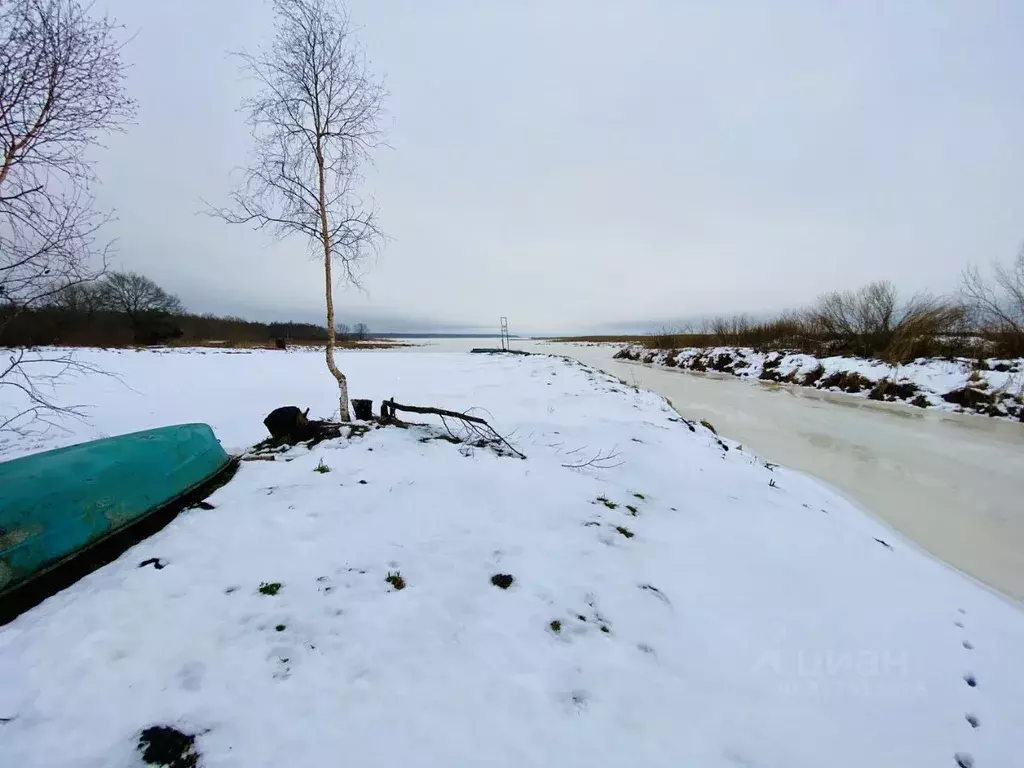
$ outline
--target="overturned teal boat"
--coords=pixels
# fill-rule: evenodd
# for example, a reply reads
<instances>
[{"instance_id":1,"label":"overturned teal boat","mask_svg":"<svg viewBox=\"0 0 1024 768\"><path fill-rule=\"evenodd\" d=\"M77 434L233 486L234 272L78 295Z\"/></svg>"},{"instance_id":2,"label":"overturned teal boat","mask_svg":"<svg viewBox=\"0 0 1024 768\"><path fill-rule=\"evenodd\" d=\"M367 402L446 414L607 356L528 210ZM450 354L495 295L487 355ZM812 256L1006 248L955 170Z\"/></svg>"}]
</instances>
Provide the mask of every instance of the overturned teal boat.
<instances>
[{"instance_id":1,"label":"overturned teal boat","mask_svg":"<svg viewBox=\"0 0 1024 768\"><path fill-rule=\"evenodd\" d=\"M102 439L0 463L0 600L47 573L96 549L101 544L126 532L162 512L180 512L182 499L194 503L235 465L207 424L182 424Z\"/></svg>"}]
</instances>

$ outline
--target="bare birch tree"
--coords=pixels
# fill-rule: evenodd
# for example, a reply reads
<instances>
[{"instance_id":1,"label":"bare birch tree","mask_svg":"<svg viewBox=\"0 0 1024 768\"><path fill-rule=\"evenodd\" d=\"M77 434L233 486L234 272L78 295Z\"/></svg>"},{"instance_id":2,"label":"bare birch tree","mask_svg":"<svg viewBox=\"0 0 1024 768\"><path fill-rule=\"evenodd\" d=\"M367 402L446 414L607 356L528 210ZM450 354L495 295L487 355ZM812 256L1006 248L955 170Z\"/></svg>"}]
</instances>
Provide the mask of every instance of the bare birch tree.
<instances>
[{"instance_id":1,"label":"bare birch tree","mask_svg":"<svg viewBox=\"0 0 1024 768\"><path fill-rule=\"evenodd\" d=\"M230 223L246 223L273 231L279 237L298 235L306 238L316 258L323 260L327 332L326 365L338 383L340 420L349 421L348 381L335 362L336 329L333 288L336 277L358 285L360 260L379 245L382 238L375 208L359 199L360 168L380 141L380 119L384 94L382 84L370 74L345 10L333 0L275 0L276 34L272 47L254 54L240 53L246 69L259 84L259 94L243 103L256 144L243 184L232 194L233 206L215 212Z\"/></svg>"},{"instance_id":2,"label":"bare birch tree","mask_svg":"<svg viewBox=\"0 0 1024 768\"><path fill-rule=\"evenodd\" d=\"M20 313L55 300L61 293L92 281L104 271L108 247L98 235L110 216L96 211L89 188L95 176L88 154L103 134L121 129L134 113L134 102L124 94L125 71L116 24L107 17L91 15L91 8L74 0L0 0L0 346L6 324ZM54 401L50 385L55 376L87 369L67 354L28 355L23 351L12 353L0 368L0 390L19 398L23 405L0 415L0 430L20 429L30 421L75 411Z\"/></svg>"}]
</instances>

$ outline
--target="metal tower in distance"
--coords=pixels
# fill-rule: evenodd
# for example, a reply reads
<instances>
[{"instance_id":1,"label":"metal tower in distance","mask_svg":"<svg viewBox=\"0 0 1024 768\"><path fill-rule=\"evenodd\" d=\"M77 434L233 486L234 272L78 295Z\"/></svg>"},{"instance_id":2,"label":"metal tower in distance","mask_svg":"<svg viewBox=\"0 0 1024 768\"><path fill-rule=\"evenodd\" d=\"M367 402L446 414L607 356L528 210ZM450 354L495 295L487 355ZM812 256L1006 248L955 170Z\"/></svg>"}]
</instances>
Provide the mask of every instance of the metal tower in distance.
<instances>
[{"instance_id":1,"label":"metal tower in distance","mask_svg":"<svg viewBox=\"0 0 1024 768\"><path fill-rule=\"evenodd\" d=\"M501 330L501 343L503 351L510 351L511 349L508 330L508 318L503 316L500 318Z\"/></svg>"}]
</instances>

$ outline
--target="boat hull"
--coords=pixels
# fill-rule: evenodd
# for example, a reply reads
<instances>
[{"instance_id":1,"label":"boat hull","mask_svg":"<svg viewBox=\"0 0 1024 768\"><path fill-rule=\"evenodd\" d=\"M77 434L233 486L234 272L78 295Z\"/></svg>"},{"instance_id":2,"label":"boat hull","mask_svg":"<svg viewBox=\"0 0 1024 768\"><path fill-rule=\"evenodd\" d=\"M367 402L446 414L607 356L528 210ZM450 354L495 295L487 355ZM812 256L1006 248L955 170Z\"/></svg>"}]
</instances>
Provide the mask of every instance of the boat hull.
<instances>
[{"instance_id":1,"label":"boat hull","mask_svg":"<svg viewBox=\"0 0 1024 768\"><path fill-rule=\"evenodd\" d=\"M0 597L177 500L224 470L231 461L207 424L184 424L102 439L0 463Z\"/></svg>"}]
</instances>

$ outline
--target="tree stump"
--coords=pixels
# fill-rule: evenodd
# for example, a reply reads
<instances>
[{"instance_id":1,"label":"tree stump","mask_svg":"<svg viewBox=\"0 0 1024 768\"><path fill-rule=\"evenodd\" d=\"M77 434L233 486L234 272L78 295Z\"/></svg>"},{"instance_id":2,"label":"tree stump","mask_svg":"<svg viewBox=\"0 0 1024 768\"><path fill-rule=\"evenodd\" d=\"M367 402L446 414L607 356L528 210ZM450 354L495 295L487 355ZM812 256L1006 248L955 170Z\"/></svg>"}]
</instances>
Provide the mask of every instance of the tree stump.
<instances>
[{"instance_id":1,"label":"tree stump","mask_svg":"<svg viewBox=\"0 0 1024 768\"><path fill-rule=\"evenodd\" d=\"M372 399L352 399L351 403L353 408L355 419L363 421L373 420Z\"/></svg>"},{"instance_id":2,"label":"tree stump","mask_svg":"<svg viewBox=\"0 0 1024 768\"><path fill-rule=\"evenodd\" d=\"M309 432L309 423L307 417L308 409L304 412L294 406L286 406L275 409L264 419L264 423L272 438L279 440L292 439L296 441L306 439Z\"/></svg>"}]
</instances>

